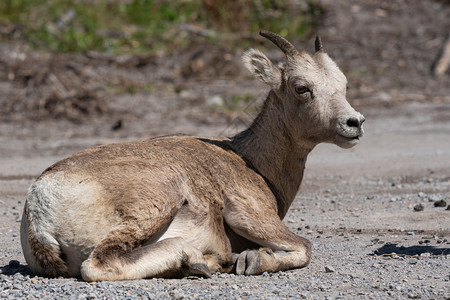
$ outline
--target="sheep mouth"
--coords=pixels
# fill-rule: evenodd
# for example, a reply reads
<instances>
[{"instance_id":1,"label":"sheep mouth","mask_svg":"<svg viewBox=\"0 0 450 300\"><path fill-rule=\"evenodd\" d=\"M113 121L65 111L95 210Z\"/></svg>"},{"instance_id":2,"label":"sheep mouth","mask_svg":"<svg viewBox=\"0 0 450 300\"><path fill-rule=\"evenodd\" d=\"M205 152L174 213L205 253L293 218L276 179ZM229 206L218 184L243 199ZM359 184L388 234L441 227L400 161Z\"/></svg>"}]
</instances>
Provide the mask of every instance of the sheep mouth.
<instances>
[{"instance_id":1,"label":"sheep mouth","mask_svg":"<svg viewBox=\"0 0 450 300\"><path fill-rule=\"evenodd\" d=\"M339 137L346 140L351 141L355 140L359 140L361 136L360 135L354 136L347 136L340 134L338 134Z\"/></svg>"},{"instance_id":2,"label":"sheep mouth","mask_svg":"<svg viewBox=\"0 0 450 300\"><path fill-rule=\"evenodd\" d=\"M351 136L347 136L339 134L337 134L335 140L335 144L342 148L350 148L358 144L360 139L361 135Z\"/></svg>"}]
</instances>

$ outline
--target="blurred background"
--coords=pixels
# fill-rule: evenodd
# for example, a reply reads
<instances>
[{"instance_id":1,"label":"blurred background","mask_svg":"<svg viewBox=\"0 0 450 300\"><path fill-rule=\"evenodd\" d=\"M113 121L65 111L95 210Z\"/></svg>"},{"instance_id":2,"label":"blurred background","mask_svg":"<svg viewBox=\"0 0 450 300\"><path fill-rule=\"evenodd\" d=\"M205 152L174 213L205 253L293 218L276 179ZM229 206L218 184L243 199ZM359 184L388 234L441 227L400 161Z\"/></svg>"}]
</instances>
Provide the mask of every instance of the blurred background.
<instances>
[{"instance_id":1,"label":"blurred background","mask_svg":"<svg viewBox=\"0 0 450 300\"><path fill-rule=\"evenodd\" d=\"M108 122L108 128L126 135L131 133L162 134L175 130L198 134L198 125L204 124L223 128L245 126L255 115L268 89L249 76L240 63L241 53L251 47L257 47L266 52L275 63L283 62L282 53L269 42L259 37L258 32L262 29L273 31L291 40L295 45L312 51L314 36L321 34L325 49L344 71L350 81L349 100L356 106L384 106L407 101L448 101L450 88L448 72L448 39L450 24L450 5L448 1L395 1L267 0L182 0L178 1L154 0L3 0L0 5L0 117L4 120L28 121L59 120L80 123ZM204 133L217 134L230 132L215 129ZM168 123L168 119L177 121Z\"/></svg>"}]
</instances>

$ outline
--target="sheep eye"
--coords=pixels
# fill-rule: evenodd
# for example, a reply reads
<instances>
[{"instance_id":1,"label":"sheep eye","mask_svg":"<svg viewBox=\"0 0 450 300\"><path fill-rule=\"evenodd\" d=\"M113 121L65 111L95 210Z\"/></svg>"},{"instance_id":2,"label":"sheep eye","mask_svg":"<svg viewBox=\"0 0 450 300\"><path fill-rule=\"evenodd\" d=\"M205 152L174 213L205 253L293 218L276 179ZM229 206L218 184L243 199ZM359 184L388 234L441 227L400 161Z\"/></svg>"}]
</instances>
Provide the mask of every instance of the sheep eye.
<instances>
[{"instance_id":1,"label":"sheep eye","mask_svg":"<svg viewBox=\"0 0 450 300\"><path fill-rule=\"evenodd\" d=\"M306 93L311 91L308 88L304 87L295 87L295 92L298 94L302 94Z\"/></svg>"}]
</instances>

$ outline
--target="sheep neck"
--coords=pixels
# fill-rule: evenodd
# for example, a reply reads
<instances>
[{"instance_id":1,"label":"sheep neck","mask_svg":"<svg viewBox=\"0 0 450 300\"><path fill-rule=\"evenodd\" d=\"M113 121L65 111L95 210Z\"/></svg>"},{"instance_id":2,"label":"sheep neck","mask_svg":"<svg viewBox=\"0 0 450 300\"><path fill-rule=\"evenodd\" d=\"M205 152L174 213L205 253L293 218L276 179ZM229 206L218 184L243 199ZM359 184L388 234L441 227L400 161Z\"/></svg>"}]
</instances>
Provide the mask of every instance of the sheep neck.
<instances>
[{"instance_id":1,"label":"sheep neck","mask_svg":"<svg viewBox=\"0 0 450 300\"><path fill-rule=\"evenodd\" d=\"M314 146L308 145L295 141L290 134L288 126L280 117L283 111L281 106L282 102L272 90L268 96L260 113L249 128L238 134L232 138L232 144L235 151L239 154L255 168L265 179L276 196L278 204L278 214L283 219L299 190L303 176L307 156Z\"/></svg>"}]
</instances>

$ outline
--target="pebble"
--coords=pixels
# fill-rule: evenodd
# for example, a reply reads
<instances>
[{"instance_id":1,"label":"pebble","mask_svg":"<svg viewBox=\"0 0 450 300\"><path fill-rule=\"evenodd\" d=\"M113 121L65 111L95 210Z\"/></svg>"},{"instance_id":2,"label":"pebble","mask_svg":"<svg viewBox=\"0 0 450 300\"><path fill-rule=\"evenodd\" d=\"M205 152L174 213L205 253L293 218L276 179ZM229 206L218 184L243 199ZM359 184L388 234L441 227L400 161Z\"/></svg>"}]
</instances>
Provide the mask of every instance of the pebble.
<instances>
[{"instance_id":1,"label":"pebble","mask_svg":"<svg viewBox=\"0 0 450 300\"><path fill-rule=\"evenodd\" d=\"M16 260L11 260L9 263L9 267L14 268L18 268L20 266L20 262Z\"/></svg>"},{"instance_id":2,"label":"pebble","mask_svg":"<svg viewBox=\"0 0 450 300\"><path fill-rule=\"evenodd\" d=\"M435 201L434 203L434 207L446 207L447 205L446 201L442 200L438 200L440 201Z\"/></svg>"},{"instance_id":3,"label":"pebble","mask_svg":"<svg viewBox=\"0 0 450 300\"><path fill-rule=\"evenodd\" d=\"M417 204L414 208L413 207L414 211L419 212L424 210L424 206L421 204Z\"/></svg>"},{"instance_id":4,"label":"pebble","mask_svg":"<svg viewBox=\"0 0 450 300\"><path fill-rule=\"evenodd\" d=\"M331 265L327 265L326 267L325 265L325 272L327 273L331 273L335 272L334 266L333 268Z\"/></svg>"}]
</instances>

